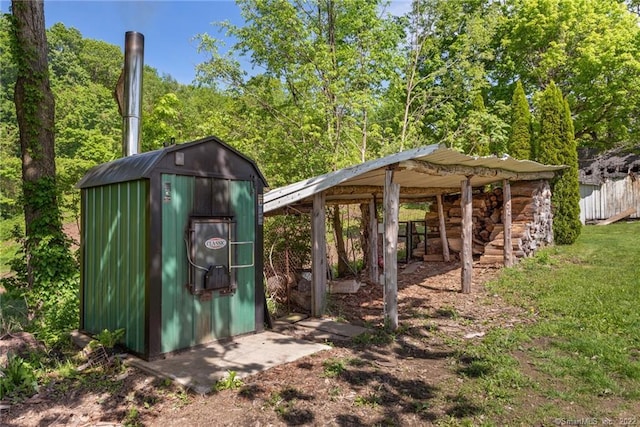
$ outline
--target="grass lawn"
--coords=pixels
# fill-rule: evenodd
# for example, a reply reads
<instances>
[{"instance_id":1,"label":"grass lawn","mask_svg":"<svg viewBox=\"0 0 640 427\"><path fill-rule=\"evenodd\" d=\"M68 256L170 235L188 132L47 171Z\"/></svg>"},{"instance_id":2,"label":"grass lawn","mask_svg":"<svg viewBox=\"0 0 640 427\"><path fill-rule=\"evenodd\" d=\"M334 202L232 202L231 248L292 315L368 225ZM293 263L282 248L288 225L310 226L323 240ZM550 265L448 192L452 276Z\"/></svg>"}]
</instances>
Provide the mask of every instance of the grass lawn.
<instances>
[{"instance_id":1,"label":"grass lawn","mask_svg":"<svg viewBox=\"0 0 640 427\"><path fill-rule=\"evenodd\" d=\"M584 227L582 235L574 245L553 247L539 252L535 258L526 260L515 267L504 271L499 280L488 285L490 290L527 309L532 321L516 328L493 330L483 341L463 347L459 371L467 379L460 392L462 396L485 408L485 417L498 424L553 425L588 419L602 424L605 419L613 420L614 424L640 423L640 249L637 238L640 233L640 222Z\"/></svg>"}]
</instances>

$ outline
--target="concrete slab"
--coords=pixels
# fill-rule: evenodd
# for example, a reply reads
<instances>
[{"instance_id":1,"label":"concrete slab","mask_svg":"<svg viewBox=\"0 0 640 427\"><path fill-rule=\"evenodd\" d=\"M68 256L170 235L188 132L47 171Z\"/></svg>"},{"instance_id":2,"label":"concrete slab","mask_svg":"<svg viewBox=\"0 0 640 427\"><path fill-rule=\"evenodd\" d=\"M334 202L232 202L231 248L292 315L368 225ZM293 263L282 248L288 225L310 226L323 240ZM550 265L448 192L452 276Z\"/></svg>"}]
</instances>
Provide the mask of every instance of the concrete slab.
<instances>
[{"instance_id":1,"label":"concrete slab","mask_svg":"<svg viewBox=\"0 0 640 427\"><path fill-rule=\"evenodd\" d=\"M149 362L133 357L127 360L131 365L157 376L170 379L198 393L204 394L210 392L217 381L225 377L228 371L234 371L240 378L263 371L280 364L291 362L308 355L331 348L325 344L316 343L269 331L238 337L223 343L215 342L171 356L165 359Z\"/></svg>"}]
</instances>

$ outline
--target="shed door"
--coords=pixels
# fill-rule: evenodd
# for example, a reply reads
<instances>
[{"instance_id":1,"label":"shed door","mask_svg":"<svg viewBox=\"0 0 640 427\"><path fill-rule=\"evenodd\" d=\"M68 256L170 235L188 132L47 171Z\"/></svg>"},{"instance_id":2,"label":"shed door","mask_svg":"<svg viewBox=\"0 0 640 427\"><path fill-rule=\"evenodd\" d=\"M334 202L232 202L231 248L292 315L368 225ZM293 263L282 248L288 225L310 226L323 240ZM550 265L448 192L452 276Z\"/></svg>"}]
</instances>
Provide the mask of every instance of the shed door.
<instances>
[{"instance_id":1,"label":"shed door","mask_svg":"<svg viewBox=\"0 0 640 427\"><path fill-rule=\"evenodd\" d=\"M201 343L255 331L255 267L243 268L236 271L236 292L232 295L213 294L209 300L193 295L188 288L189 276L189 264L186 243L190 217L202 214L207 205L211 207L208 215L226 213L235 225L235 241L255 241L255 208L256 198L252 182L163 174L162 179L162 328L161 346L164 353L190 347ZM253 258L251 251L252 245L242 245L234 249L233 264L249 264ZM204 198L211 202L204 203L199 191L207 191Z\"/></svg>"}]
</instances>

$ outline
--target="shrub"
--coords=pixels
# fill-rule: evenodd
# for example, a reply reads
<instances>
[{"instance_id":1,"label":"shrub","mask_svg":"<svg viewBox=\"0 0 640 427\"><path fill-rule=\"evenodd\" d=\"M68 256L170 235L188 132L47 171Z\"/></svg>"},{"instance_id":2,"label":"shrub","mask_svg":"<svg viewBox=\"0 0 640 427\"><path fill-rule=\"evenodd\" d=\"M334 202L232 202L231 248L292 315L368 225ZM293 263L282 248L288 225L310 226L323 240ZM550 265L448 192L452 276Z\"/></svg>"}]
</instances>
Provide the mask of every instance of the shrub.
<instances>
[{"instance_id":1,"label":"shrub","mask_svg":"<svg viewBox=\"0 0 640 427\"><path fill-rule=\"evenodd\" d=\"M30 396L37 392L38 387L36 378L32 367L19 356L10 355L6 367L0 369L0 399L7 397L15 397Z\"/></svg>"}]
</instances>

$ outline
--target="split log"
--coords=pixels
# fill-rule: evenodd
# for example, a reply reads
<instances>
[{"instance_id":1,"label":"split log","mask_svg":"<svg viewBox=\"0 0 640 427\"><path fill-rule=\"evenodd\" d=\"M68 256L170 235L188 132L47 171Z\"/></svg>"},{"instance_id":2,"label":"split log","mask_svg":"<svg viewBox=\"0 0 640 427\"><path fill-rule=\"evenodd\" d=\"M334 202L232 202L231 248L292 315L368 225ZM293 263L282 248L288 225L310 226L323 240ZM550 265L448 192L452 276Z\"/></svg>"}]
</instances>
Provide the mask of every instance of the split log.
<instances>
[{"instance_id":1,"label":"split log","mask_svg":"<svg viewBox=\"0 0 640 427\"><path fill-rule=\"evenodd\" d=\"M496 248L488 247L489 246L485 247L484 255L499 256L504 256L504 252L503 248ZM526 256L525 252L521 250L519 250L514 247L513 254L516 257L521 258Z\"/></svg>"},{"instance_id":2,"label":"split log","mask_svg":"<svg viewBox=\"0 0 640 427\"><path fill-rule=\"evenodd\" d=\"M449 249L454 252L460 253L462 250L462 238L448 238ZM484 245L473 242L472 247L472 253L476 255L484 253Z\"/></svg>"},{"instance_id":3,"label":"split log","mask_svg":"<svg viewBox=\"0 0 640 427\"><path fill-rule=\"evenodd\" d=\"M531 256L537 249L553 241L552 229L551 194L548 182L540 180L510 183L511 203L512 211L511 244L515 257ZM490 258L494 256L499 258L503 256L504 245L503 208L504 197L502 188L498 187L490 191L475 193L472 202L472 226L473 253L477 255L484 252L483 258L491 263L503 260ZM436 211L424 214L431 238L427 240L426 256L435 255L442 255L443 251L441 239L435 239L436 235L442 230L446 236L446 241L451 245L451 249L457 252L461 252L462 212L459 195L447 195L440 198L444 214L443 225L440 226Z\"/></svg>"}]
</instances>

